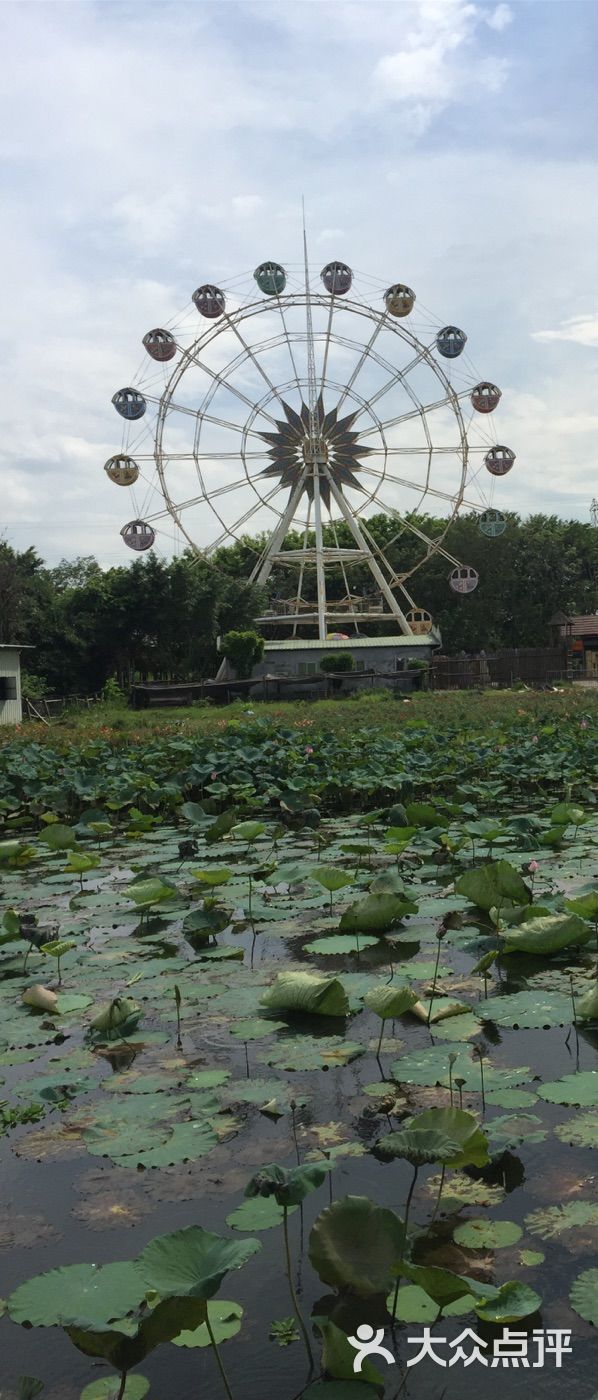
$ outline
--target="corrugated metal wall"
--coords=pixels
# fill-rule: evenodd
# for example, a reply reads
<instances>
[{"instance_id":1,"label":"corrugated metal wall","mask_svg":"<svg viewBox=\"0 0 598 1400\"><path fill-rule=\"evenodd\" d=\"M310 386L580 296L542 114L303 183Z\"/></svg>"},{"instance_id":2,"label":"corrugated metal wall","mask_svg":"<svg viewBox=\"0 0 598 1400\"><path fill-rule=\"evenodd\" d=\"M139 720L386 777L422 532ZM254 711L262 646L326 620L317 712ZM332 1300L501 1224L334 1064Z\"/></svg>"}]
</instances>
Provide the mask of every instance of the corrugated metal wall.
<instances>
[{"instance_id":1,"label":"corrugated metal wall","mask_svg":"<svg viewBox=\"0 0 598 1400\"><path fill-rule=\"evenodd\" d=\"M18 649L4 646L0 648L0 692L4 691L5 687L1 682L5 679L9 698L3 699L0 693L0 725L19 724L22 719L21 685L20 680L20 654Z\"/></svg>"}]
</instances>

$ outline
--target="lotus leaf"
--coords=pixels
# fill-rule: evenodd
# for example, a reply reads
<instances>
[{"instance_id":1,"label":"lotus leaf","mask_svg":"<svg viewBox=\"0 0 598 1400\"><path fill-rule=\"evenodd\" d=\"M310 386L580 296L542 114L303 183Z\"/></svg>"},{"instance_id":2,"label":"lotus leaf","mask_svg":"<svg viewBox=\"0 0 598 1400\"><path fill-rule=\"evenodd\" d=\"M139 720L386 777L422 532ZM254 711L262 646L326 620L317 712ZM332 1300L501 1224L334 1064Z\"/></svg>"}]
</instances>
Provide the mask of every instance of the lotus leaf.
<instances>
[{"instance_id":1,"label":"lotus leaf","mask_svg":"<svg viewBox=\"0 0 598 1400\"><path fill-rule=\"evenodd\" d=\"M329 866L321 865L312 868L309 873L311 878L322 886L322 888L331 894L339 890L348 885L353 883L353 877L345 871L341 870L334 866Z\"/></svg>"},{"instance_id":2,"label":"lotus leaf","mask_svg":"<svg viewBox=\"0 0 598 1400\"><path fill-rule=\"evenodd\" d=\"M71 827L58 822L52 824L41 834L39 839L53 851L67 850L69 849L74 850L77 846L77 836L75 830Z\"/></svg>"},{"instance_id":3,"label":"lotus leaf","mask_svg":"<svg viewBox=\"0 0 598 1400\"><path fill-rule=\"evenodd\" d=\"M173 1299L210 1299L218 1290L224 1277L230 1270L239 1268L261 1248L259 1241L251 1239L241 1241L225 1239L198 1226L192 1226L156 1238L148 1244L135 1261L136 1274L142 1279L146 1291L155 1290L162 1300Z\"/></svg>"},{"instance_id":4,"label":"lotus leaf","mask_svg":"<svg viewBox=\"0 0 598 1400\"><path fill-rule=\"evenodd\" d=\"M455 880L455 891L467 897L472 903L489 912L493 907L498 907L507 900L515 904L531 903L531 893L517 870L506 859L495 862L491 862L475 870L468 871Z\"/></svg>"},{"instance_id":5,"label":"lotus leaf","mask_svg":"<svg viewBox=\"0 0 598 1400\"><path fill-rule=\"evenodd\" d=\"M174 898L178 892L175 885L159 876L141 876L126 887L124 892L135 904L140 909L148 908L158 903Z\"/></svg>"},{"instance_id":6,"label":"lotus leaf","mask_svg":"<svg viewBox=\"0 0 598 1400\"><path fill-rule=\"evenodd\" d=\"M414 1126L402 1128L383 1137L377 1142L377 1151L385 1158L399 1158L407 1160L414 1167L435 1163L451 1164L459 1157L459 1144L437 1128L418 1128L416 1119Z\"/></svg>"},{"instance_id":7,"label":"lotus leaf","mask_svg":"<svg viewBox=\"0 0 598 1400\"><path fill-rule=\"evenodd\" d=\"M577 1276L572 1285L569 1296L572 1307L584 1321L598 1327L598 1268L590 1268Z\"/></svg>"},{"instance_id":8,"label":"lotus leaf","mask_svg":"<svg viewBox=\"0 0 598 1400\"><path fill-rule=\"evenodd\" d=\"M335 1380L353 1382L355 1375L354 1366L356 1354L348 1339L347 1334L327 1318L317 1318L314 1323L322 1338L322 1367L325 1373ZM363 1357L360 1374L362 1383L371 1383L379 1386L383 1386L383 1379L381 1374L368 1358Z\"/></svg>"},{"instance_id":9,"label":"lotus leaf","mask_svg":"<svg viewBox=\"0 0 598 1400\"><path fill-rule=\"evenodd\" d=\"M575 1017L576 1021L598 1021L598 983L592 987L581 997L575 1000Z\"/></svg>"},{"instance_id":10,"label":"lotus leaf","mask_svg":"<svg viewBox=\"0 0 598 1400\"><path fill-rule=\"evenodd\" d=\"M210 1299L207 1304L207 1311L212 1333L217 1345L237 1335L241 1327L241 1320L243 1316L243 1309L239 1303L217 1299ZM202 1323L195 1329L191 1331L182 1331L173 1339L174 1345L185 1348L205 1348L211 1346L211 1340L206 1323Z\"/></svg>"},{"instance_id":11,"label":"lotus leaf","mask_svg":"<svg viewBox=\"0 0 598 1400\"><path fill-rule=\"evenodd\" d=\"M261 998L261 1004L271 1010L344 1017L349 1011L349 1003L343 985L338 979L321 977L304 971L279 972L274 982Z\"/></svg>"},{"instance_id":12,"label":"lotus leaf","mask_svg":"<svg viewBox=\"0 0 598 1400\"><path fill-rule=\"evenodd\" d=\"M529 953L541 956L556 952L571 945L584 946L593 936L593 929L575 914L557 914L551 916L534 919L515 927L507 929L504 935L504 953Z\"/></svg>"},{"instance_id":13,"label":"lotus leaf","mask_svg":"<svg viewBox=\"0 0 598 1400\"><path fill-rule=\"evenodd\" d=\"M475 1279L457 1274L441 1267L425 1265L416 1265L404 1259L400 1263L398 1272L423 1289L436 1304L444 1309L447 1305L469 1294L476 1299L494 1299L498 1294L498 1290L495 1286L482 1283Z\"/></svg>"},{"instance_id":14,"label":"lotus leaf","mask_svg":"<svg viewBox=\"0 0 598 1400\"><path fill-rule=\"evenodd\" d=\"M407 1284L399 1290L398 1294L394 1292L388 1297L387 1304L390 1314L400 1321L407 1323L420 1323L433 1325L438 1319L439 1309L438 1305L423 1288L415 1284ZM465 1292L462 1296L449 1303L442 1309L443 1317L463 1315L473 1310L473 1297ZM395 1301L396 1307L393 1313Z\"/></svg>"},{"instance_id":15,"label":"lotus leaf","mask_svg":"<svg viewBox=\"0 0 598 1400\"><path fill-rule=\"evenodd\" d=\"M541 1297L527 1285L517 1281L511 1281L501 1286L495 1299L490 1298L485 1301L479 1301L474 1304L476 1314L481 1320L498 1325L506 1326L531 1315L541 1307L542 1301Z\"/></svg>"},{"instance_id":16,"label":"lotus leaf","mask_svg":"<svg viewBox=\"0 0 598 1400\"><path fill-rule=\"evenodd\" d=\"M321 1281L339 1290L365 1297L388 1293L394 1280L403 1244L404 1224L394 1213L361 1196L347 1196L323 1210L314 1223L309 1238L309 1258Z\"/></svg>"},{"instance_id":17,"label":"lotus leaf","mask_svg":"<svg viewBox=\"0 0 598 1400\"><path fill-rule=\"evenodd\" d=\"M471 1166L482 1167L489 1162L487 1139L475 1116L471 1113L456 1107L434 1107L419 1114L416 1118L408 1120L404 1126L410 1130L433 1131L445 1134L447 1138L458 1144L460 1150L455 1161L451 1157L450 1164L452 1169L462 1168Z\"/></svg>"},{"instance_id":18,"label":"lotus leaf","mask_svg":"<svg viewBox=\"0 0 598 1400\"><path fill-rule=\"evenodd\" d=\"M327 1169L317 1164L305 1165L290 1169L286 1169L276 1164L270 1164L260 1169L251 1179L245 1189L245 1196L249 1199L257 1197L268 1198L274 1197L280 1207L298 1206L314 1190L320 1186L327 1177Z\"/></svg>"},{"instance_id":19,"label":"lotus leaf","mask_svg":"<svg viewBox=\"0 0 598 1400\"><path fill-rule=\"evenodd\" d=\"M87 1328L96 1332L110 1331L116 1321L134 1313L144 1299L144 1289L134 1261L126 1261L106 1265L80 1264L57 1269L30 1279L15 1290L8 1299L8 1311L12 1320L25 1326L48 1327L53 1326Z\"/></svg>"},{"instance_id":20,"label":"lotus leaf","mask_svg":"<svg viewBox=\"0 0 598 1400\"><path fill-rule=\"evenodd\" d=\"M365 1005L383 1020L392 1019L402 1015L413 1006L417 999L417 995L409 985L402 985L392 984L379 984L367 992L364 998Z\"/></svg>"},{"instance_id":21,"label":"lotus leaf","mask_svg":"<svg viewBox=\"0 0 598 1400\"><path fill-rule=\"evenodd\" d=\"M373 893L349 906L342 915L340 922L341 932L365 933L384 932L389 930L404 919L406 915L417 913L417 904L400 894Z\"/></svg>"}]
</instances>

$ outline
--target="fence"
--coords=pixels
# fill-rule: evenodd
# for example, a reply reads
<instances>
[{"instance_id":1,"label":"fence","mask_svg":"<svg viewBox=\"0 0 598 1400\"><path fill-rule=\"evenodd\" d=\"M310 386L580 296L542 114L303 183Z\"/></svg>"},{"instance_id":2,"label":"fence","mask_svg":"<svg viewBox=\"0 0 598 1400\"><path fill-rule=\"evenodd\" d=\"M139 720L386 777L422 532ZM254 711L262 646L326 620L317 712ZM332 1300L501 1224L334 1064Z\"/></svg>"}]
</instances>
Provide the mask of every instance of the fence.
<instances>
[{"instance_id":1,"label":"fence","mask_svg":"<svg viewBox=\"0 0 598 1400\"><path fill-rule=\"evenodd\" d=\"M519 681L529 685L553 684L571 676L568 666L567 653L565 647L541 648L517 648L501 650L495 653L463 657L436 656L430 666L429 683L431 689L474 689L508 687Z\"/></svg>"}]
</instances>

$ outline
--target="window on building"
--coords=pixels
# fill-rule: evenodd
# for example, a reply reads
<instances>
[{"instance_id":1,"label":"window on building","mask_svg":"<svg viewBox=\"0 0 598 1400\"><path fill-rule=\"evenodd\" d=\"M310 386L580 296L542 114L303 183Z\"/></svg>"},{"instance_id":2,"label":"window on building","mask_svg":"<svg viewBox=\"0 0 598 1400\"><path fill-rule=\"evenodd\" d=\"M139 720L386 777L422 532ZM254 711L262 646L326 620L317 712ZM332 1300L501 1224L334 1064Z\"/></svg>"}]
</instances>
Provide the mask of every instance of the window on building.
<instances>
[{"instance_id":1,"label":"window on building","mask_svg":"<svg viewBox=\"0 0 598 1400\"><path fill-rule=\"evenodd\" d=\"M16 677L13 675L0 675L0 702L3 702L17 699Z\"/></svg>"},{"instance_id":2,"label":"window on building","mask_svg":"<svg viewBox=\"0 0 598 1400\"><path fill-rule=\"evenodd\" d=\"M298 675L303 676L316 674L319 668L316 662L298 662Z\"/></svg>"}]
</instances>

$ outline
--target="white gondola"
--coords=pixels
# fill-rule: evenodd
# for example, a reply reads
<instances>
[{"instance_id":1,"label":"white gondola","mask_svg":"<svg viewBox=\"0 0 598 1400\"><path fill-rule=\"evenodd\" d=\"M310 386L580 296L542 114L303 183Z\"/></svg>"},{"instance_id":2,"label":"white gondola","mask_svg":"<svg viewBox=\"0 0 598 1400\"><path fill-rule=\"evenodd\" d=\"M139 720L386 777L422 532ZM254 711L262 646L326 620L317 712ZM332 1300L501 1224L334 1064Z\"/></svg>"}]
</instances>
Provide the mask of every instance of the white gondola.
<instances>
[{"instance_id":1,"label":"white gondola","mask_svg":"<svg viewBox=\"0 0 598 1400\"><path fill-rule=\"evenodd\" d=\"M470 566L459 565L455 567L449 576L449 581L451 589L458 594L468 594L472 592L477 588L479 581L479 575L475 569Z\"/></svg>"},{"instance_id":2,"label":"white gondola","mask_svg":"<svg viewBox=\"0 0 598 1400\"><path fill-rule=\"evenodd\" d=\"M126 524L121 530L121 536L128 547L138 552L145 551L153 546L155 539L155 533L153 529L147 522L137 519Z\"/></svg>"}]
</instances>

